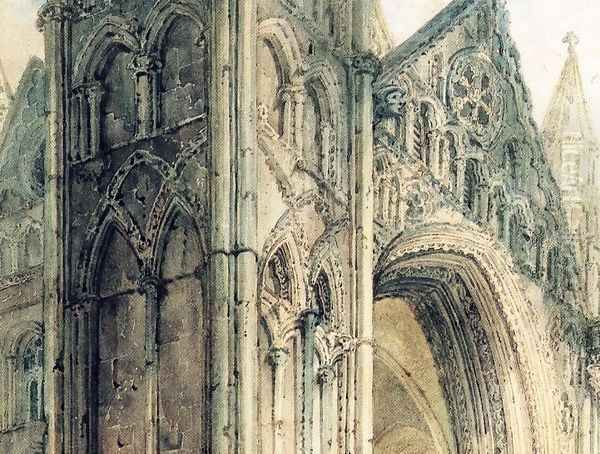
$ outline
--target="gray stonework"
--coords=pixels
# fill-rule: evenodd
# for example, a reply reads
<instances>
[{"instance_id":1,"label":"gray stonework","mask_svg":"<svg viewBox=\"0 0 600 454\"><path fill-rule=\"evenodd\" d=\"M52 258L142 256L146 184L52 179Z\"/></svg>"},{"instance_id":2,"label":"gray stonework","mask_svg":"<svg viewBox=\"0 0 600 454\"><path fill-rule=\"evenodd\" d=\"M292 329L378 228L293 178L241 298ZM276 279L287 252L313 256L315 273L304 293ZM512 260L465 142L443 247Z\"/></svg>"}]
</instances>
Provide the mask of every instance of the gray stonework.
<instances>
[{"instance_id":1,"label":"gray stonework","mask_svg":"<svg viewBox=\"0 0 600 454\"><path fill-rule=\"evenodd\" d=\"M576 202L564 186L556 154L565 132L564 99L582 95L572 36L568 40L570 55L543 135L534 123L504 0L455 0L404 44L393 49L377 0L46 0L38 20L46 42L46 61L32 60L16 92L0 82L0 87L0 252L0 452L63 454L237 453L394 454L398 453L515 454L599 453L600 342L596 218L593 191L597 180L587 179ZM598 152L585 111L580 105L578 153Z\"/></svg>"}]
</instances>

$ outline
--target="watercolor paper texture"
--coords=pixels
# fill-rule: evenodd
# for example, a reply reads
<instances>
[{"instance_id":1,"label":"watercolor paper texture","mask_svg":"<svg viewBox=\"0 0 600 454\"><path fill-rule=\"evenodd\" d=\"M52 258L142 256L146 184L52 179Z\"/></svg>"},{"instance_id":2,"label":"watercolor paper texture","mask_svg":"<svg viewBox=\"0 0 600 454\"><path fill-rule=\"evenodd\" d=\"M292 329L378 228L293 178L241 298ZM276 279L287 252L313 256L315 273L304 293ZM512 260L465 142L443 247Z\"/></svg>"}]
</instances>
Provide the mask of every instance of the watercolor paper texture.
<instances>
[{"instance_id":1,"label":"watercolor paper texture","mask_svg":"<svg viewBox=\"0 0 600 454\"><path fill-rule=\"evenodd\" d=\"M600 454L600 148L596 134L600 129L600 5L587 0L0 0L0 454Z\"/></svg>"}]
</instances>

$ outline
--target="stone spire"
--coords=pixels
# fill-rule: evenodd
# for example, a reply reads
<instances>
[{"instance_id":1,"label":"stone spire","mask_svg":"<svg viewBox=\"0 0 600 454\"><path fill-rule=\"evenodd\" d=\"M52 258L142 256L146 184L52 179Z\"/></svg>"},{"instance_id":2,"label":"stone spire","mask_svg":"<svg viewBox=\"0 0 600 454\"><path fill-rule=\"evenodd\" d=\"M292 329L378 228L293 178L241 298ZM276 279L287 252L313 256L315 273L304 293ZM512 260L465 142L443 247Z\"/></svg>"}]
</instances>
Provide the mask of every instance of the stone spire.
<instances>
[{"instance_id":1,"label":"stone spire","mask_svg":"<svg viewBox=\"0 0 600 454\"><path fill-rule=\"evenodd\" d=\"M593 131L588 107L584 91L576 48L579 41L575 33L569 32L562 41L568 46L568 56L557 85L548 111L544 120L544 134L552 140L559 140L566 136L594 141Z\"/></svg>"},{"instance_id":2,"label":"stone spire","mask_svg":"<svg viewBox=\"0 0 600 454\"><path fill-rule=\"evenodd\" d=\"M3 64L0 58L0 130L1 130L8 113L8 111L13 100L13 94L5 72Z\"/></svg>"},{"instance_id":3,"label":"stone spire","mask_svg":"<svg viewBox=\"0 0 600 454\"><path fill-rule=\"evenodd\" d=\"M587 101L585 96L576 48L579 41L575 33L569 32L562 41L568 46L568 55L544 120L543 128L546 153L550 162L555 176L563 192L575 196L587 179L585 172L589 170L588 161L597 150L596 142Z\"/></svg>"}]
</instances>

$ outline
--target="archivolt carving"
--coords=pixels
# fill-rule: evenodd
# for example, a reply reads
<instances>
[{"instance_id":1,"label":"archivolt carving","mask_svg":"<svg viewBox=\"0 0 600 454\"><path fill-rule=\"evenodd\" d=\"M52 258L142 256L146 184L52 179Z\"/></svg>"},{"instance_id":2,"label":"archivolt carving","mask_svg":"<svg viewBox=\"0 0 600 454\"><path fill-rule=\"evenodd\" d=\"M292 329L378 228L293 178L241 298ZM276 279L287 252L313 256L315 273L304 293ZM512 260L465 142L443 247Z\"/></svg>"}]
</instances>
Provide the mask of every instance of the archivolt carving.
<instances>
[{"instance_id":1,"label":"archivolt carving","mask_svg":"<svg viewBox=\"0 0 600 454\"><path fill-rule=\"evenodd\" d=\"M418 266L412 268L409 264L396 270L398 290L404 288L415 293L413 307L432 343L448 402L454 407L452 413L459 452L507 452L507 437L504 405L510 406L512 402L503 402L498 371L489 338L493 336L487 332L490 328L486 326L470 287L460 274L450 268ZM493 443L480 436L487 431L477 420L484 417L493 428ZM472 399L472 386L477 386L480 399Z\"/></svg>"},{"instance_id":2,"label":"archivolt carving","mask_svg":"<svg viewBox=\"0 0 600 454\"><path fill-rule=\"evenodd\" d=\"M554 416L557 412L556 403L547 393L554 389L553 378L549 376L544 358L549 355L548 346L538 341L542 336L530 334L537 332L535 315L532 307L527 304L527 299L515 274L510 259L495 248L493 238L480 232L477 228L446 225L432 225L410 234L405 234L392 242L381 256L376 271L376 291L381 297L385 292L385 282L393 281L398 265L407 259L413 262L436 263L440 260L448 260L466 267L472 277L476 267L489 294L480 296L477 301L481 315L486 318L486 326L493 327L495 334L493 348L502 379L512 381L510 387L515 390L514 398L524 403L505 407L508 426L513 427L515 423L520 427L530 421L530 430L522 430L520 434L513 433L511 442L518 452L552 451L558 440L546 435L559 433ZM506 367L511 367L512 372L507 371Z\"/></svg>"}]
</instances>

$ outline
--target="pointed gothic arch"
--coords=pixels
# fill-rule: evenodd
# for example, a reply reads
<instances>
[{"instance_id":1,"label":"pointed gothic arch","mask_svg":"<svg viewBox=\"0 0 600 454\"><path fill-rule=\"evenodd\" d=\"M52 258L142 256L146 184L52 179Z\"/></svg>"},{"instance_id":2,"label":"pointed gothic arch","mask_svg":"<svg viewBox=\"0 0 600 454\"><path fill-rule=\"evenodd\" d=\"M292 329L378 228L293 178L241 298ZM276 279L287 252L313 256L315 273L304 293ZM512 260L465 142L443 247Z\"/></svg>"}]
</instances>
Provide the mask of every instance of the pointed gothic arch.
<instances>
[{"instance_id":1,"label":"pointed gothic arch","mask_svg":"<svg viewBox=\"0 0 600 454\"><path fill-rule=\"evenodd\" d=\"M171 227L177 217L183 217L188 219L194 231L196 238L198 252L203 257L202 261L198 263L198 269L203 269L207 263L208 246L202 229L198 226L190 208L182 198L176 195L172 195L165 203L167 208L160 206L155 206L150 218L157 218L157 228L152 238L148 238L151 245L151 261L150 268L154 274L159 274L161 264L164 259L165 249L165 243ZM157 198L161 197L160 193Z\"/></svg>"},{"instance_id":2,"label":"pointed gothic arch","mask_svg":"<svg viewBox=\"0 0 600 454\"><path fill-rule=\"evenodd\" d=\"M159 0L152 8L145 21L145 28L143 41L145 49L150 53L158 53L167 33L174 21L181 17L187 17L192 20L199 29L203 30L207 27L205 13L197 2L188 2L180 0L175 1L171 0Z\"/></svg>"},{"instance_id":3,"label":"pointed gothic arch","mask_svg":"<svg viewBox=\"0 0 600 454\"><path fill-rule=\"evenodd\" d=\"M493 452L496 446L507 446L515 452L529 452L536 449L545 450L555 445L557 430L553 416L556 404L550 393L553 388L552 378L546 372L545 359L549 347L536 341L542 336L530 336L536 331L535 316L532 310L521 303L525 298L511 264L511 259L495 249L493 239L477 231L460 226L432 225L415 232L402 235L391 243L380 258L375 275L376 299L401 295L416 298L415 307L420 312L425 328L430 322L430 333L448 332L442 335L444 345L432 343L434 351L443 352L446 346L463 345L458 348L452 347L441 357L449 358L467 346L453 361L458 361L458 370L475 371L475 376L459 376L443 378L448 401L461 402L460 389L468 390L471 385L484 383L485 396L466 403L474 407L461 410L457 406L453 411L461 420L453 420L454 427L458 429L457 441L459 450L468 448L481 453ZM470 438L482 429L475 421L482 417L495 432L491 439ZM464 438L460 433L464 430L472 434ZM485 370L485 379L478 374ZM470 339L465 345L463 339Z\"/></svg>"},{"instance_id":4,"label":"pointed gothic arch","mask_svg":"<svg viewBox=\"0 0 600 454\"><path fill-rule=\"evenodd\" d=\"M114 49L120 47L133 54L141 50L141 46L140 42L131 29L131 25L125 18L116 16L108 16L101 21L92 32L84 47L83 51L79 53L74 65L74 72L75 78L73 84L74 87L78 87L88 82L95 82L95 72L101 68L101 64Z\"/></svg>"},{"instance_id":5,"label":"pointed gothic arch","mask_svg":"<svg viewBox=\"0 0 600 454\"><path fill-rule=\"evenodd\" d=\"M305 92L303 125L305 137L303 141L304 147L315 147L315 150L305 150L305 158L315 166L322 177L328 180L335 186L341 181L342 175L341 161L339 152L344 129L342 118L343 109L340 100L340 84L330 65L324 59L317 59L307 63L308 68L304 76L304 88ZM307 124L307 119L312 119L314 124Z\"/></svg>"},{"instance_id":6,"label":"pointed gothic arch","mask_svg":"<svg viewBox=\"0 0 600 454\"><path fill-rule=\"evenodd\" d=\"M284 19L274 18L263 20L258 26L257 33L258 40L265 40L271 44L283 69L285 83L289 83L293 82L295 78L299 76L301 64L303 60L299 45L293 29L289 23Z\"/></svg>"}]
</instances>

